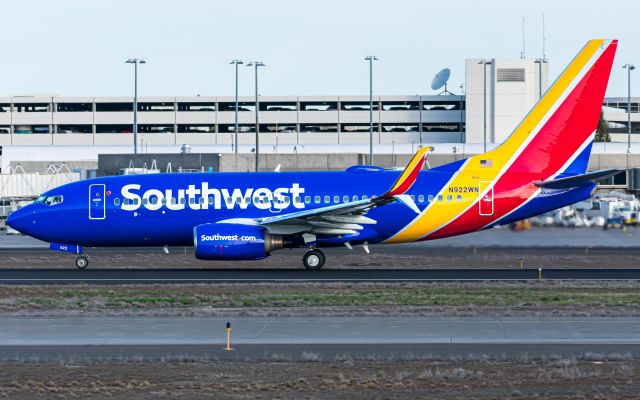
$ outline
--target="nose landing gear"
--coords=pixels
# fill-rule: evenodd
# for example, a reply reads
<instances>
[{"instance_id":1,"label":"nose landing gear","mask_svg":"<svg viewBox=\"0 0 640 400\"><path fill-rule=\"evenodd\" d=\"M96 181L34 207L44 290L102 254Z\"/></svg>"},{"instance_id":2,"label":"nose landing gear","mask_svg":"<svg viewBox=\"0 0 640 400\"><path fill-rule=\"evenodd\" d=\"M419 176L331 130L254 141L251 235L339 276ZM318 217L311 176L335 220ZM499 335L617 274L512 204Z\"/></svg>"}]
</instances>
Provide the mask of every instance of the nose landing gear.
<instances>
[{"instance_id":1,"label":"nose landing gear","mask_svg":"<svg viewBox=\"0 0 640 400\"><path fill-rule=\"evenodd\" d=\"M85 256L81 255L76 258L75 263L76 267L81 270L85 269L88 266L89 262L88 258Z\"/></svg>"},{"instance_id":2,"label":"nose landing gear","mask_svg":"<svg viewBox=\"0 0 640 400\"><path fill-rule=\"evenodd\" d=\"M325 257L323 252L317 249L309 251L303 256L303 264L307 270L318 270L322 268L325 262Z\"/></svg>"}]
</instances>

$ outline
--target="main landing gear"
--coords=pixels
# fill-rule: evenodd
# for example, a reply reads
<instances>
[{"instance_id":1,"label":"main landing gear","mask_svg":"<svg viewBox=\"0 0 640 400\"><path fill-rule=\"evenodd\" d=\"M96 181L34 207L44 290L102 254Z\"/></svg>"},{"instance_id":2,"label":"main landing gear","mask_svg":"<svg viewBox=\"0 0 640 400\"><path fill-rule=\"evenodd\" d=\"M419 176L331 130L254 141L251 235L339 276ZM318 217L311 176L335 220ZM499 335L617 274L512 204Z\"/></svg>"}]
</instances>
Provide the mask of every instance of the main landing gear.
<instances>
[{"instance_id":1,"label":"main landing gear","mask_svg":"<svg viewBox=\"0 0 640 400\"><path fill-rule=\"evenodd\" d=\"M318 270L322 268L325 262L325 256L323 252L317 249L307 251L303 257L303 264L307 270Z\"/></svg>"},{"instance_id":2,"label":"main landing gear","mask_svg":"<svg viewBox=\"0 0 640 400\"><path fill-rule=\"evenodd\" d=\"M76 258L75 263L76 267L81 270L85 269L88 266L89 262L88 258L86 256L82 255L81 255Z\"/></svg>"}]
</instances>

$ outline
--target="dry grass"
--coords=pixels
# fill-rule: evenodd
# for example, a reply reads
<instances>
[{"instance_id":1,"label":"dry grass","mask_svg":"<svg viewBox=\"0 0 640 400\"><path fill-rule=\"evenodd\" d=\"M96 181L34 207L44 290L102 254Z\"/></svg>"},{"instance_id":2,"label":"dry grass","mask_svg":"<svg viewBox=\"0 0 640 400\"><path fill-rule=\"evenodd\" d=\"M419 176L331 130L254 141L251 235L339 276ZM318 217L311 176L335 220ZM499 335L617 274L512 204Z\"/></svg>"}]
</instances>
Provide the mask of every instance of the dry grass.
<instances>
[{"instance_id":1,"label":"dry grass","mask_svg":"<svg viewBox=\"0 0 640 400\"><path fill-rule=\"evenodd\" d=\"M634 282L566 283L559 282L523 283L454 283L338 284L299 283L283 284L232 284L210 285L203 284L90 286L86 285L52 286L0 286L0 314L53 314L57 312L78 315L145 313L172 314L211 315L222 309L227 315L233 310L251 314L261 310L279 315L300 312L313 315L315 310L325 314L329 309L338 314L387 312L393 310L403 313L427 314L431 312L458 315L519 312L592 315L640 315L640 289Z\"/></svg>"},{"instance_id":2,"label":"dry grass","mask_svg":"<svg viewBox=\"0 0 640 400\"><path fill-rule=\"evenodd\" d=\"M640 387L640 380L637 375L638 361L631 360L599 363L584 360L561 359L546 362L470 361L425 361L383 362L367 361L325 362L174 362L159 364L143 363L118 363L83 365L4 364L0 369L0 398L22 399L41 398L81 398L150 399L170 397L239 399L304 398L333 399L412 398L467 399L524 398L552 399L569 398L635 399Z\"/></svg>"}]
</instances>

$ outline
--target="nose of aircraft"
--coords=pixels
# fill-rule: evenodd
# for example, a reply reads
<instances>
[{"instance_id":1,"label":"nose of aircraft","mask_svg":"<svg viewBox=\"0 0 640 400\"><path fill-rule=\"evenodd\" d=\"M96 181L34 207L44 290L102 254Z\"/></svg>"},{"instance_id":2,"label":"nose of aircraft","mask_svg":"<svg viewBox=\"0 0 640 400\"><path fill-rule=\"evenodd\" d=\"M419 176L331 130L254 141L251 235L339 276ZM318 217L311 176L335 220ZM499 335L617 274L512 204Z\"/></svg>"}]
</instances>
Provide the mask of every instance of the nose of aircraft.
<instances>
[{"instance_id":1,"label":"nose of aircraft","mask_svg":"<svg viewBox=\"0 0 640 400\"><path fill-rule=\"evenodd\" d=\"M30 206L26 206L17 210L7 217L6 224L12 228L20 232L25 234L29 234L29 227L33 224L33 220L32 211L30 210Z\"/></svg>"}]
</instances>

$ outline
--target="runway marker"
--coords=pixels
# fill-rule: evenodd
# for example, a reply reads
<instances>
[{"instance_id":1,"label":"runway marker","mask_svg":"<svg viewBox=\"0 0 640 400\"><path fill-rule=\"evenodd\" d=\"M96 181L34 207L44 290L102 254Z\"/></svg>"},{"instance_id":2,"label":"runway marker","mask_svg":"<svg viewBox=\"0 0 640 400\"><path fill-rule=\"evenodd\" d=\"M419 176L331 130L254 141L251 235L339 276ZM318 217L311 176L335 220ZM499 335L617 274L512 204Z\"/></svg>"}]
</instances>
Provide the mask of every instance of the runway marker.
<instances>
[{"instance_id":1,"label":"runway marker","mask_svg":"<svg viewBox=\"0 0 640 400\"><path fill-rule=\"evenodd\" d=\"M226 326L227 342L225 350L230 351L235 349L231 348L230 343L231 325L229 321L228 323L227 321Z\"/></svg>"},{"instance_id":2,"label":"runway marker","mask_svg":"<svg viewBox=\"0 0 640 400\"><path fill-rule=\"evenodd\" d=\"M522 255L520 258L520 269L523 269L524 258Z\"/></svg>"},{"instance_id":3,"label":"runway marker","mask_svg":"<svg viewBox=\"0 0 640 400\"><path fill-rule=\"evenodd\" d=\"M542 268L538 268L538 280L541 281L542 279Z\"/></svg>"}]
</instances>

